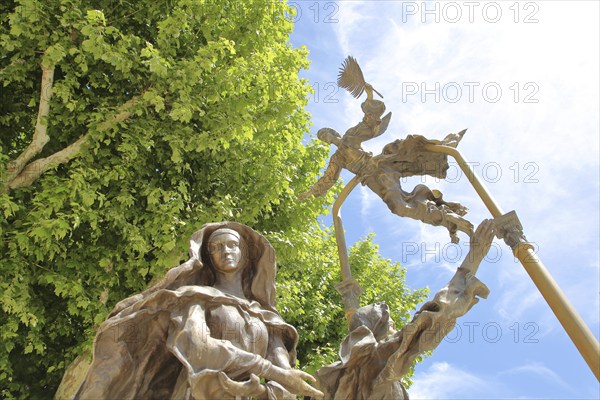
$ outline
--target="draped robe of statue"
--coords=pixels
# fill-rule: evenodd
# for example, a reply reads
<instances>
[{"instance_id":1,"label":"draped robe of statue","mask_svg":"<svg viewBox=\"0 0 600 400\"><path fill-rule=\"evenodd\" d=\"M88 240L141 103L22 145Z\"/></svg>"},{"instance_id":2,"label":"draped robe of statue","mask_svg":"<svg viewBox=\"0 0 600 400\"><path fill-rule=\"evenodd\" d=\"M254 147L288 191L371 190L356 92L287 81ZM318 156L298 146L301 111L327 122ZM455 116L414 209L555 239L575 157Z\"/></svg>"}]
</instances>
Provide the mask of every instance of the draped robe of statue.
<instances>
[{"instance_id":1,"label":"draped robe of statue","mask_svg":"<svg viewBox=\"0 0 600 400\"><path fill-rule=\"evenodd\" d=\"M247 226L231 222L207 224L192 236L189 261L168 271L162 281L143 292L120 302L99 329L94 345L93 361L75 399L249 399L242 388L257 384L261 368L265 368L265 360L283 368L294 366L298 335L294 327L284 322L275 308L275 289L274 285L276 270L274 250L265 238ZM222 292L206 284L206 262L209 258L207 244L210 234L220 228L229 228L239 232L245 242L249 259L252 298L248 301ZM267 399L296 398L276 382L267 382Z\"/></svg>"},{"instance_id":2,"label":"draped robe of statue","mask_svg":"<svg viewBox=\"0 0 600 400\"><path fill-rule=\"evenodd\" d=\"M351 318L349 333L340 346L340 361L320 369L316 375L319 387L327 399L408 400L408 395L400 381L407 372L415 358L423 352L435 349L444 337L454 328L457 318L465 314L478 300L475 296L488 297L489 289L466 268L460 267L447 285L435 295L434 299L424 304L414 317L412 321L396 332L391 321L388 306L384 303L375 303L358 309Z\"/></svg>"}]
</instances>

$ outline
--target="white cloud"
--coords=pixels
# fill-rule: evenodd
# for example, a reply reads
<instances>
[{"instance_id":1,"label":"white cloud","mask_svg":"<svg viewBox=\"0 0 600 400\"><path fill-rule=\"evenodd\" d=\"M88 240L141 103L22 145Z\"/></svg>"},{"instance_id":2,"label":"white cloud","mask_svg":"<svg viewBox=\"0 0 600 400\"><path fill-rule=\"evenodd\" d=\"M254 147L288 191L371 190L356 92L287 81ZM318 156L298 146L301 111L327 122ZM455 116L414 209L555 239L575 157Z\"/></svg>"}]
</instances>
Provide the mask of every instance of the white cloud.
<instances>
[{"instance_id":1,"label":"white cloud","mask_svg":"<svg viewBox=\"0 0 600 400\"><path fill-rule=\"evenodd\" d=\"M541 363L537 362L531 362L521 365L517 366L508 370L500 372L498 375L500 380L504 375L523 375L532 374L537 376L545 380L550 384L554 386L557 385L561 386L564 388L571 389L571 386L561 377L555 372L546 366Z\"/></svg>"},{"instance_id":2,"label":"white cloud","mask_svg":"<svg viewBox=\"0 0 600 400\"><path fill-rule=\"evenodd\" d=\"M476 10L474 23L430 23L420 23L421 13L408 18L401 2L386 3L386 8L375 2L342 2L340 6L340 23L335 27L342 50L357 57L367 80L384 94L387 107L394 113L390 127L385 135L363 145L370 151L377 152L385 143L410 133L420 133L433 138L442 138L446 133L469 127L469 132L459 147L468 160L479 163L476 171L505 212L515 208L523 221L527 237L539 244L549 268L559 282L565 281L566 291L574 293L568 278L571 273L564 263L597 265L597 253L584 260L573 249L598 247L598 227L599 109L598 2L554 2L534 3L538 10L520 5L519 23L514 23L514 10L509 8L512 3L501 3L503 18L498 24L492 24L482 19L480 10ZM464 201L473 211L468 215L475 224L489 216L464 177L457 183L437 183L449 199ZM446 101L444 95L438 103L430 93L423 102L419 94L403 97L403 85L407 82L423 85L428 89L456 82L463 88L463 95L457 104ZM522 313L537 308L537 301L527 293L532 287L512 282L501 289L508 289L504 306ZM359 102L347 95L343 97L345 124L349 128L360 119ZM484 100L482 88L487 83L496 85L502 89L502 98L496 103ZM474 102L468 101L466 82L478 82ZM514 274L514 280L529 278L508 268L499 274ZM530 24L521 23L533 11L538 22ZM594 285L585 291L587 297L598 297ZM524 96L530 94L538 103L524 103ZM586 272L592 278L598 278L598 269ZM502 173L498 182L492 182L498 169ZM428 234L419 241L439 239ZM385 227L393 224L386 217ZM513 98L519 89L518 102ZM529 300L521 305L517 299Z\"/></svg>"},{"instance_id":3,"label":"white cloud","mask_svg":"<svg viewBox=\"0 0 600 400\"><path fill-rule=\"evenodd\" d=\"M421 23L419 15L407 18L402 2L337 2L340 8L339 23L331 27L336 36L324 39L338 42L341 53L338 63L348 54L355 56L361 64L366 80L384 95L387 109L393 112L392 122L385 135L364 144L365 149L377 153L386 143L410 133L440 139L448 133L470 128L459 148L468 161L477 162L476 172L504 211L517 210L528 239L539 245L539 256L568 297L597 335L599 322L600 238L599 219L600 145L599 6L599 2L495 2L502 7L503 20L495 25L481 19L481 1L474 23ZM505 324L535 322L539 328L540 347L549 346L543 361L565 380L574 379L584 382L576 392L558 391L556 397L585 397L598 388L596 381L579 377L588 372L583 364L564 366L553 346L571 347L551 311L525 272L501 240L502 260L482 266L478 275L492 289L487 304L491 320L500 319ZM429 285L435 290L443 285L458 263L446 261L436 262L434 253L422 254L423 249L405 258L408 242L431 249L437 242L442 246L449 242L445 229L394 216L380 199L362 187L355 208L361 215L362 233L374 231L383 254L409 267L409 284ZM455 182L427 182L443 191L446 199L460 202L471 209L467 217L475 224L490 215L463 176ZM342 133L361 120L360 101L340 90L337 112L329 112L327 124ZM499 379L509 387L522 385L519 374L550 378L550 374L535 363L521 365L521 374L507 370ZM423 102L421 90L454 83L462 87L462 97L456 104L448 101L448 91L436 103L435 94L427 94ZM495 104L483 98L482 87L487 83L499 86L503 96ZM519 362L521 355L516 347L503 354L486 355L502 361ZM453 374L454 365L439 363L427 372ZM521 23L532 7L538 7L533 25ZM468 382L478 383L482 378L458 368L456 374L464 373ZM475 360L478 356L475 348L453 356ZM469 100L466 82L476 82L474 102ZM430 382L434 390L445 389L419 373L417 382ZM417 84L419 92L408 96L406 83ZM519 23L513 21L513 4L520 6ZM505 389L503 393L513 396L530 391ZM454 398L463 398L470 392L456 389ZM499 166L501 174L496 183L493 173L497 170L487 166ZM429 2L427 7L444 7L444 2ZM493 375L494 366L486 366L487 376ZM527 94L539 102L524 103ZM331 66L329 59L326 68L333 72L338 64ZM424 396L439 397L423 390ZM415 185L407 183L405 189L409 190ZM423 2L408 2L422 7Z\"/></svg>"},{"instance_id":4,"label":"white cloud","mask_svg":"<svg viewBox=\"0 0 600 400\"><path fill-rule=\"evenodd\" d=\"M457 365L446 362L435 362L425 371L417 371L413 379L414 383L409 392L410 398L414 400L421 399L433 400L452 399L480 399L487 398L491 399L506 398L539 398L540 396L532 397L518 393L529 392L512 386L509 383L513 377L531 381L543 382L546 388L543 392L548 393L559 388L565 393L574 393L574 388L557 373L540 362L529 362L489 375L483 375L481 371L474 372L466 370Z\"/></svg>"},{"instance_id":5,"label":"white cloud","mask_svg":"<svg viewBox=\"0 0 600 400\"><path fill-rule=\"evenodd\" d=\"M409 391L409 395L412 400L423 399L452 399L465 398L465 394L468 393L476 398L479 393L480 396L489 391L490 387L485 380L472 373L462 370L457 367L446 362L436 362L431 365L427 371L417 372L413 379L413 385Z\"/></svg>"},{"instance_id":6,"label":"white cloud","mask_svg":"<svg viewBox=\"0 0 600 400\"><path fill-rule=\"evenodd\" d=\"M340 4L339 12L339 16L338 20L342 22L334 24L334 29L336 29L337 39L343 54L349 54L352 49L353 34L355 33L358 24L364 23L364 14L360 10L364 5L359 2L346 2Z\"/></svg>"},{"instance_id":7,"label":"white cloud","mask_svg":"<svg viewBox=\"0 0 600 400\"><path fill-rule=\"evenodd\" d=\"M368 220L373 207L377 202L381 201L376 194L375 194L365 186L359 186L360 199L361 203L361 216L363 220Z\"/></svg>"}]
</instances>

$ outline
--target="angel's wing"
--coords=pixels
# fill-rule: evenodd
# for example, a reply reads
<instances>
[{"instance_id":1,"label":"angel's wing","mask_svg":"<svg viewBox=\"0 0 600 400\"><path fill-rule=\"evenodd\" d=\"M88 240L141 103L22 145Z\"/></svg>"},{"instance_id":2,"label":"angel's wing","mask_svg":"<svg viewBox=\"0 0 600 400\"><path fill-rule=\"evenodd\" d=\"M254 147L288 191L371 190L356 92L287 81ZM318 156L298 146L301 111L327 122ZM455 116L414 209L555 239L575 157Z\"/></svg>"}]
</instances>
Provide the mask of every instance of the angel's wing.
<instances>
[{"instance_id":1,"label":"angel's wing","mask_svg":"<svg viewBox=\"0 0 600 400\"><path fill-rule=\"evenodd\" d=\"M359 98L365 90L366 83L364 79L363 74L355 58L348 56L344 61L339 71L337 83L339 87L344 88L350 92L355 98Z\"/></svg>"},{"instance_id":2,"label":"angel's wing","mask_svg":"<svg viewBox=\"0 0 600 400\"><path fill-rule=\"evenodd\" d=\"M387 130L392 114L390 111L389 113L385 115L382 119L380 124L378 128L378 132L371 138L375 138L381 135Z\"/></svg>"}]
</instances>

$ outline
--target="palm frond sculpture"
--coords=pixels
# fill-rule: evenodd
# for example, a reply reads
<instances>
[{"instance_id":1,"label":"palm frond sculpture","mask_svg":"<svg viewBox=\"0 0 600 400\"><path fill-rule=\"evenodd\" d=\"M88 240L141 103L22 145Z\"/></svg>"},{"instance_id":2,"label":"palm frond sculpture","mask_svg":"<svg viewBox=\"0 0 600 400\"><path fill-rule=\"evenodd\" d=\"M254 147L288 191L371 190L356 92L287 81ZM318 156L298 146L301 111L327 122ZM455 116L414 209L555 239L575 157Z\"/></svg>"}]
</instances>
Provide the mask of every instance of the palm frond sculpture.
<instances>
[{"instance_id":1,"label":"palm frond sculpture","mask_svg":"<svg viewBox=\"0 0 600 400\"><path fill-rule=\"evenodd\" d=\"M368 99L373 99L373 92L377 93L382 98L384 97L373 88L370 84L366 83L362 71L355 58L348 56L344 61L339 71L337 84L338 86L347 90L356 98L359 98L366 90Z\"/></svg>"}]
</instances>

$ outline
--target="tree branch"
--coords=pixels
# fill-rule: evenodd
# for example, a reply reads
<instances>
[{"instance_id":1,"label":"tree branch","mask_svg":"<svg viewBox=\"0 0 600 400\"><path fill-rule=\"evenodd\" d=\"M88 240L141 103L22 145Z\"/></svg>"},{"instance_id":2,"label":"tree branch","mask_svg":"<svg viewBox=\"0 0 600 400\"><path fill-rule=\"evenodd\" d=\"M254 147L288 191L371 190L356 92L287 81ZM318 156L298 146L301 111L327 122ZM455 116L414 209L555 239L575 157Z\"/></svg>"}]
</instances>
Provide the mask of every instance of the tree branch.
<instances>
[{"instance_id":1,"label":"tree branch","mask_svg":"<svg viewBox=\"0 0 600 400\"><path fill-rule=\"evenodd\" d=\"M79 155L83 146L91 134L89 130L72 144L48 157L36 160L28 164L18 175L8 182L7 186L10 190L30 185L36 180L47 170L60 164L66 163ZM107 130L119 123L129 119L132 113L128 111L138 100L138 95L134 97L119 107L119 113L101 123L96 130L100 132Z\"/></svg>"},{"instance_id":2,"label":"tree branch","mask_svg":"<svg viewBox=\"0 0 600 400\"><path fill-rule=\"evenodd\" d=\"M21 173L27 163L35 156L40 153L49 140L47 129L48 122L47 118L49 113L49 103L52 95L52 91L54 74L54 67L50 68L42 66L42 73L40 99L38 114L32 141L24 151L14 160L8 163L7 168L7 176L6 183L10 182Z\"/></svg>"},{"instance_id":3,"label":"tree branch","mask_svg":"<svg viewBox=\"0 0 600 400\"><path fill-rule=\"evenodd\" d=\"M89 136L89 131L76 141L67 147L59 151L48 157L36 160L30 163L22 170L20 174L9 183L9 188L12 189L31 185L36 180L46 171L52 167L69 161L78 155L83 144Z\"/></svg>"}]
</instances>

